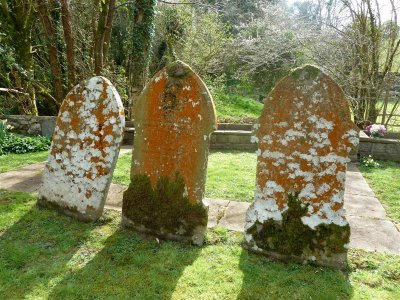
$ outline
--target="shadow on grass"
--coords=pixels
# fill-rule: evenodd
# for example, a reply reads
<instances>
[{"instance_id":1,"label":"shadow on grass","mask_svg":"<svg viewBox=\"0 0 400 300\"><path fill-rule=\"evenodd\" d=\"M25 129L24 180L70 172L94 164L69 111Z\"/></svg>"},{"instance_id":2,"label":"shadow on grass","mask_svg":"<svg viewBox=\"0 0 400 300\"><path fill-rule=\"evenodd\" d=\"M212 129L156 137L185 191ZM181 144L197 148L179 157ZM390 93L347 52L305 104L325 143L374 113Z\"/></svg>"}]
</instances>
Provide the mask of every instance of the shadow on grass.
<instances>
[{"instance_id":1,"label":"shadow on grass","mask_svg":"<svg viewBox=\"0 0 400 300\"><path fill-rule=\"evenodd\" d=\"M177 283L184 269L195 261L201 249L193 246L180 244L175 242L167 242L157 243L155 239L145 238L138 235L133 231L128 229L119 229L106 240L104 248L84 267L75 273L71 273L60 282L49 296L49 299L108 299L112 298L119 299L169 299L174 291Z\"/></svg>"},{"instance_id":2,"label":"shadow on grass","mask_svg":"<svg viewBox=\"0 0 400 300\"><path fill-rule=\"evenodd\" d=\"M9 227L0 226L0 270L0 299L21 299L30 294L37 288L43 287L44 290L49 285L50 281L67 271L67 263L85 241L93 228L94 224L81 224L68 217L61 216L52 211L43 210L39 210L35 207L32 208L32 204L35 199L28 194L24 194L29 198L31 208L24 213L14 224ZM11 217L10 206L9 206L4 212ZM16 214L21 213L20 207L15 206ZM0 214L4 211L0 208Z\"/></svg>"},{"instance_id":3,"label":"shadow on grass","mask_svg":"<svg viewBox=\"0 0 400 300\"><path fill-rule=\"evenodd\" d=\"M240 293L237 298L238 300L251 299L348 299L352 298L353 290L346 273L332 268L312 266L304 266L296 264L288 264L277 262L271 262L265 257L243 250L240 259L239 266L244 275Z\"/></svg>"}]
</instances>

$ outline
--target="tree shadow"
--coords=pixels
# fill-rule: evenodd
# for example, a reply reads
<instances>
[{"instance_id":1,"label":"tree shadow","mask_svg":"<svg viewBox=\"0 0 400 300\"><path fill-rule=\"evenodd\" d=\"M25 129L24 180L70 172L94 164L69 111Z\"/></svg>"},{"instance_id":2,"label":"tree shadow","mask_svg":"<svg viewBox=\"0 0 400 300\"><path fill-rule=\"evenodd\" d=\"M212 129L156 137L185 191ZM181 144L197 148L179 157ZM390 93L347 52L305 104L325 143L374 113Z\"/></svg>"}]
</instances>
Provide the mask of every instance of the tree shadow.
<instances>
[{"instance_id":1,"label":"tree shadow","mask_svg":"<svg viewBox=\"0 0 400 300\"><path fill-rule=\"evenodd\" d=\"M349 281L347 273L333 268L313 266L305 266L297 264L289 264L278 262L272 262L268 258L243 250L240 259L239 266L243 273L243 280L241 290L237 298L238 300L251 299L351 299L353 294L353 289Z\"/></svg>"},{"instance_id":2,"label":"tree shadow","mask_svg":"<svg viewBox=\"0 0 400 300\"><path fill-rule=\"evenodd\" d=\"M0 225L0 299L21 299L33 292L38 287L46 287L50 281L59 276L68 269L67 263L85 241L96 224L90 223L81 223L69 217L59 215L58 213L48 210L40 210L33 206L14 223L9 228ZM2 209L3 217L10 217L10 222L13 222L12 217L19 212L16 210L22 210L23 205L19 204L19 206L11 204L9 208ZM27 198L31 197L29 194L25 194ZM1 227L6 228L3 233ZM30 198L30 202L29 206L33 205ZM11 213L14 209L15 214Z\"/></svg>"},{"instance_id":3,"label":"tree shadow","mask_svg":"<svg viewBox=\"0 0 400 300\"><path fill-rule=\"evenodd\" d=\"M160 242L154 238L144 237L129 229L120 228L105 241L105 246L89 263L77 272L68 275L55 287L48 299L107 299L111 298L122 299L170 299L175 287L185 268L193 263L199 255L201 248L189 245L172 242Z\"/></svg>"}]
</instances>

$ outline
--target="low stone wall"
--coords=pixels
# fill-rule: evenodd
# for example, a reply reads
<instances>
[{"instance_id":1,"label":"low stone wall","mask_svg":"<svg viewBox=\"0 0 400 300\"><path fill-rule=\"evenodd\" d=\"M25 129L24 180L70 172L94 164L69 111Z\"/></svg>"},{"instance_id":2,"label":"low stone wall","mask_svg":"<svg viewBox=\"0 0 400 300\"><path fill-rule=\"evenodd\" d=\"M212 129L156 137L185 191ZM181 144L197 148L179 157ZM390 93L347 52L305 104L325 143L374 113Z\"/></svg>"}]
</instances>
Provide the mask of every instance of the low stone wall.
<instances>
[{"instance_id":1,"label":"low stone wall","mask_svg":"<svg viewBox=\"0 0 400 300\"><path fill-rule=\"evenodd\" d=\"M41 135L51 137L55 127L55 122L56 116L41 116L19 115L0 115L0 120L7 120L7 124L13 126L12 132L30 135Z\"/></svg>"},{"instance_id":2,"label":"low stone wall","mask_svg":"<svg viewBox=\"0 0 400 300\"><path fill-rule=\"evenodd\" d=\"M372 138L368 137L365 133L360 134L360 139L359 154L362 158L362 156L367 156L371 155L371 157L375 159L390 160L400 162L400 140L398 139L376 138Z\"/></svg>"},{"instance_id":3,"label":"low stone wall","mask_svg":"<svg viewBox=\"0 0 400 300\"><path fill-rule=\"evenodd\" d=\"M211 136L211 140L210 149L218 149L222 150L224 149L247 150L252 151L257 149L257 144L251 142L251 137L252 133L251 131L237 130L218 130L213 132Z\"/></svg>"},{"instance_id":4,"label":"low stone wall","mask_svg":"<svg viewBox=\"0 0 400 300\"><path fill-rule=\"evenodd\" d=\"M216 150L227 150L231 149L235 150L254 151L257 149L257 144L251 143L251 124L227 124L223 123L218 125L218 130L211 135L211 143L210 148ZM7 119L9 125L14 127L13 131L24 134L33 135L42 135L51 137L55 126L55 116L38 116L16 115L0 115L0 119ZM395 139L371 138L361 131L360 135L359 156L366 156L370 155L375 159L383 159L396 161L400 162L400 139ZM124 138L124 144L133 144L134 130L132 122L127 122L127 126ZM396 137L399 135L393 134L388 137ZM352 161L355 157L355 153L352 154Z\"/></svg>"}]
</instances>

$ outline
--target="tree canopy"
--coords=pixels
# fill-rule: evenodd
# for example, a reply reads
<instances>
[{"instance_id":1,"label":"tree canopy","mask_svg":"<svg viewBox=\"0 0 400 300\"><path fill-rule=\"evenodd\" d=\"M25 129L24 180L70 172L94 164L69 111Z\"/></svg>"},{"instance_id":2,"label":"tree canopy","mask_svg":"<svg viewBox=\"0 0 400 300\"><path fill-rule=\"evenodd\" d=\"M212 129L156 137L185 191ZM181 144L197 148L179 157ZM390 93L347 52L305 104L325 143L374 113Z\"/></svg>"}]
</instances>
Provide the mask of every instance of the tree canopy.
<instances>
[{"instance_id":1,"label":"tree canopy","mask_svg":"<svg viewBox=\"0 0 400 300\"><path fill-rule=\"evenodd\" d=\"M384 112L378 120L386 125L399 110L399 29L397 17L398 0L387 0L384 4L369 0L300 0L296 1L274 0L267 1L211 0L87 0L83 1L65 0L5 0L0 2L0 57L3 63L0 67L0 114L28 114L55 115L68 90L80 81L95 74L106 76L116 85L128 111L150 77L168 62L177 59L183 60L204 78L211 88L221 91L226 90L232 93L252 97L256 100L264 98L279 79L286 75L293 68L308 63L317 65L337 80L344 90L350 102L355 121L361 127L369 123L377 122L379 113Z\"/></svg>"}]
</instances>

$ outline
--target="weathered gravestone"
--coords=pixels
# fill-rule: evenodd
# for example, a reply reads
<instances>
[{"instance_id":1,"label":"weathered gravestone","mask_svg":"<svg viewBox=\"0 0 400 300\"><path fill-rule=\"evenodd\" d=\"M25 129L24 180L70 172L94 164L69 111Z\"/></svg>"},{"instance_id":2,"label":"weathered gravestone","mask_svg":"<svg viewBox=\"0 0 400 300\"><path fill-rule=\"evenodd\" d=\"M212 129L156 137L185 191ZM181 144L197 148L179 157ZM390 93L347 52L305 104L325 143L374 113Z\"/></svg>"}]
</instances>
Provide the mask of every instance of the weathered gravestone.
<instances>
[{"instance_id":1,"label":"weathered gravestone","mask_svg":"<svg viewBox=\"0 0 400 300\"><path fill-rule=\"evenodd\" d=\"M101 216L117 159L124 131L125 121L123 106L118 93L108 79L101 77L95 77L74 87L66 97L62 104L57 118L50 152L43 176L43 183L39 191L39 197L38 206L43 207L52 207L66 214L85 220L94 220Z\"/></svg>"},{"instance_id":2,"label":"weathered gravestone","mask_svg":"<svg viewBox=\"0 0 400 300\"><path fill-rule=\"evenodd\" d=\"M262 114L255 126L256 135L252 138L258 143L258 155L255 198L247 213L245 229L246 247L282 260L290 259L301 262L310 261L326 265L343 266L346 259L347 246L349 242L350 228L344 216L343 204L346 170L349 151L358 144L358 130L351 120L349 107L342 90L332 79L313 66L306 66L294 71L278 83L266 100Z\"/></svg>"},{"instance_id":3,"label":"weathered gravestone","mask_svg":"<svg viewBox=\"0 0 400 300\"><path fill-rule=\"evenodd\" d=\"M216 127L216 115L212 99L207 88L200 78L184 63L178 61L169 65L154 76L141 95L134 108L135 114L135 134L133 150L130 186L123 196L123 223L140 231L152 233L166 238L191 242L195 244L202 244L207 222L207 208L202 201L204 194L210 134Z\"/></svg>"}]
</instances>

